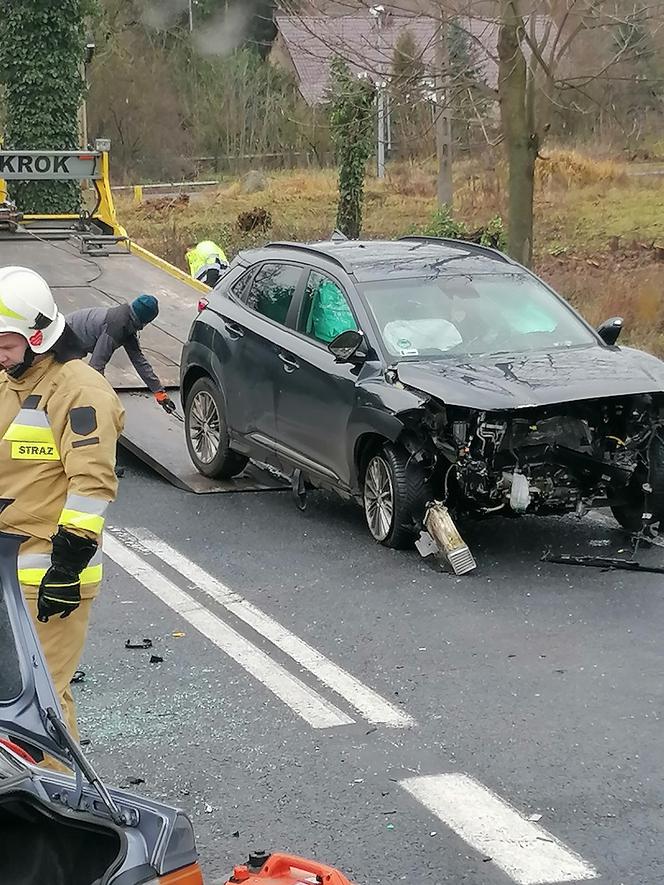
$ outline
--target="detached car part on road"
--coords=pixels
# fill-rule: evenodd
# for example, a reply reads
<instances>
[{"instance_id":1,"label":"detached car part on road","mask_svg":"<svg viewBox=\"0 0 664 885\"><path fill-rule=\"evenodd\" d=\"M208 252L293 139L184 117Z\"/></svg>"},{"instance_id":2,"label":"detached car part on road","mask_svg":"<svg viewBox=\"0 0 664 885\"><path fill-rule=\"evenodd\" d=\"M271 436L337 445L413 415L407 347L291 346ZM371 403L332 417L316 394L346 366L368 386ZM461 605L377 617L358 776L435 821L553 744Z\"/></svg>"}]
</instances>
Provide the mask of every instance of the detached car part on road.
<instances>
[{"instance_id":1,"label":"detached car part on road","mask_svg":"<svg viewBox=\"0 0 664 885\"><path fill-rule=\"evenodd\" d=\"M249 458L266 462L293 477L295 489L308 485L332 489L362 504L371 535L382 544L398 547L410 544L422 527L428 502L440 501L456 515L582 514L591 507L609 505L620 524L633 532L664 515L664 363L647 353L615 346L623 321L614 317L595 331L558 295L532 273L495 250L473 244L409 236L399 241L350 242L341 240L312 244L279 243L240 254L200 309L184 349L181 370L188 448L196 468L207 476L230 477L241 471Z\"/></svg>"}]
</instances>

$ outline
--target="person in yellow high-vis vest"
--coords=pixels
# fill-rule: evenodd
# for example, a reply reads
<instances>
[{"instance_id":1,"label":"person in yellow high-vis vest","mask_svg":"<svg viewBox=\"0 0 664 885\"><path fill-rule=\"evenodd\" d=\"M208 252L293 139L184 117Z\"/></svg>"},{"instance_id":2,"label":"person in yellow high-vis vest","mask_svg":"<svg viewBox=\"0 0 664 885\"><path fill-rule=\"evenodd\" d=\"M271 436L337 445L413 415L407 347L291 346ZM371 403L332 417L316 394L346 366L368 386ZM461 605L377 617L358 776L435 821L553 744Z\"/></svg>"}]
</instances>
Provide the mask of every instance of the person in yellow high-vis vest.
<instances>
[{"instance_id":1,"label":"person in yellow high-vis vest","mask_svg":"<svg viewBox=\"0 0 664 885\"><path fill-rule=\"evenodd\" d=\"M192 278L197 280L212 288L216 285L222 274L229 266L228 260L222 248L213 241L209 240L204 240L195 245L190 245L185 252L185 256L189 269Z\"/></svg>"},{"instance_id":2,"label":"person in yellow high-vis vest","mask_svg":"<svg viewBox=\"0 0 664 885\"><path fill-rule=\"evenodd\" d=\"M80 344L56 306L48 285L36 272L22 267L0 267L0 370L0 433L0 497L8 502L0 513L0 529L27 536L19 551L18 574L71 733L78 739L75 708L69 686L83 652L92 601L98 592L102 576L102 534L106 507L116 497L117 483L115 472L116 444L124 423L124 412L118 398L105 378L82 361Z\"/></svg>"}]
</instances>

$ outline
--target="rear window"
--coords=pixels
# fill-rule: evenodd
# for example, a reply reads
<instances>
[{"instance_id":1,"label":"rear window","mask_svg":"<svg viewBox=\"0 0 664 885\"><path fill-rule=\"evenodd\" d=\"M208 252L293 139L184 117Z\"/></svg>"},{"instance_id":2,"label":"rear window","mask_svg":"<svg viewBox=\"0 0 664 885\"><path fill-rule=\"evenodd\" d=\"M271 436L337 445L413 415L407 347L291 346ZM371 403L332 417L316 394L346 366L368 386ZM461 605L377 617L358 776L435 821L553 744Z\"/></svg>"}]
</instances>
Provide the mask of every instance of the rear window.
<instances>
[{"instance_id":1,"label":"rear window","mask_svg":"<svg viewBox=\"0 0 664 885\"><path fill-rule=\"evenodd\" d=\"M266 317L280 324L285 325L292 300L303 272L302 268L287 264L264 264L258 270L244 300L249 308Z\"/></svg>"}]
</instances>

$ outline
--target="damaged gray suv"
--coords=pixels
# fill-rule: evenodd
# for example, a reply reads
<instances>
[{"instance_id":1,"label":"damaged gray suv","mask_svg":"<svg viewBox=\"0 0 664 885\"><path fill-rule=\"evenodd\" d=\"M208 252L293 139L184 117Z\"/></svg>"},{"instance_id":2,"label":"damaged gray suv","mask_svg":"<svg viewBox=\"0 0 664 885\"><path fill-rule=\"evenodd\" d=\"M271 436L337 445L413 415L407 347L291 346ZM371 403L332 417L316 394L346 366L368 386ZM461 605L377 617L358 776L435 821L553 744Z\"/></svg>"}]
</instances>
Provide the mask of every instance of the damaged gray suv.
<instances>
[{"instance_id":1,"label":"damaged gray suv","mask_svg":"<svg viewBox=\"0 0 664 885\"><path fill-rule=\"evenodd\" d=\"M459 241L409 236L398 241L351 242L340 238L314 244L278 243L240 254L201 307L183 352L181 379L189 453L199 472L225 479L240 473L250 457L290 475L296 492L312 486L331 489L362 504L371 535L382 544L397 547L411 543L422 525L427 502L442 501L457 515L582 514L591 507L609 505L620 524L632 531L664 515L664 363L649 354L616 345L623 321L614 317L595 330L543 281L498 251Z\"/></svg>"}]
</instances>

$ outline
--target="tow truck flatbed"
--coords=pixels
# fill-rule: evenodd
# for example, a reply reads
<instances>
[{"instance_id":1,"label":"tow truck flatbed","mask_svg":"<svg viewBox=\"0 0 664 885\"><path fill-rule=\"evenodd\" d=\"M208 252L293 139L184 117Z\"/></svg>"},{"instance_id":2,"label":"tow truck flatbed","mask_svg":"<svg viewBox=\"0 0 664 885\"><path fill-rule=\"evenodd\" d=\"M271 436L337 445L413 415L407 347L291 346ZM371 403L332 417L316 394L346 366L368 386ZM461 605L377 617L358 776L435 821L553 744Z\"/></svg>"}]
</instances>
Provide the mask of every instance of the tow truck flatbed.
<instances>
[{"instance_id":1,"label":"tow truck flatbed","mask_svg":"<svg viewBox=\"0 0 664 885\"><path fill-rule=\"evenodd\" d=\"M108 159L106 153L93 154L102 172L93 179L100 197L97 213L91 218L74 216L26 216L16 225L0 230L0 265L27 266L39 272L49 284L59 307L66 314L85 307L112 307L131 300L144 291L159 298L160 310L159 317L141 333L141 346L170 395L177 403L182 414L178 391L180 358L200 298L208 289L183 272L133 243L116 219L108 179ZM260 491L285 488L282 481L253 464L235 480L219 481L206 478L196 471L188 455L182 421L166 414L147 391L121 348L114 355L106 370L106 378L118 393L126 412L125 429L120 441L122 445L177 487L197 493Z\"/></svg>"}]
</instances>

